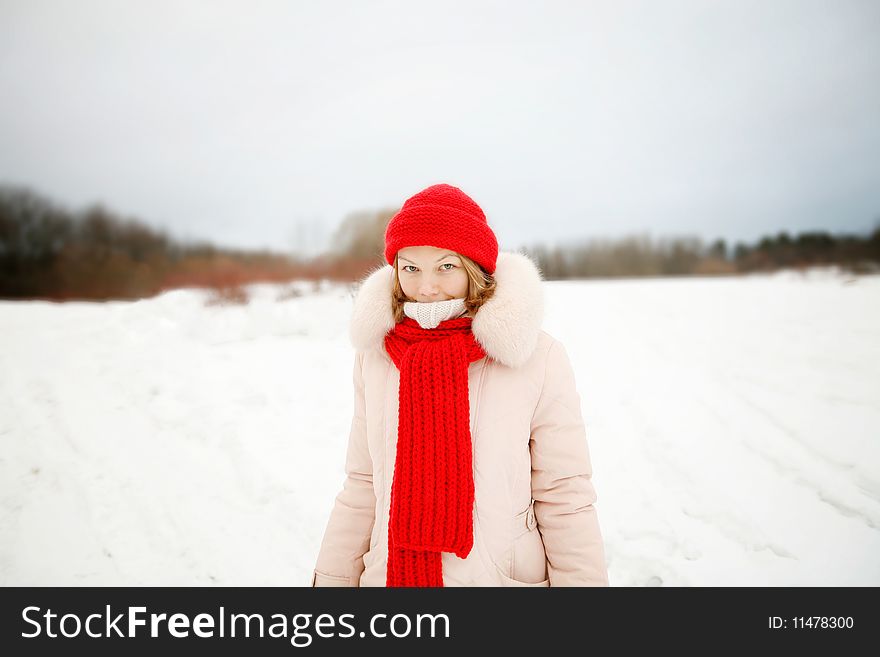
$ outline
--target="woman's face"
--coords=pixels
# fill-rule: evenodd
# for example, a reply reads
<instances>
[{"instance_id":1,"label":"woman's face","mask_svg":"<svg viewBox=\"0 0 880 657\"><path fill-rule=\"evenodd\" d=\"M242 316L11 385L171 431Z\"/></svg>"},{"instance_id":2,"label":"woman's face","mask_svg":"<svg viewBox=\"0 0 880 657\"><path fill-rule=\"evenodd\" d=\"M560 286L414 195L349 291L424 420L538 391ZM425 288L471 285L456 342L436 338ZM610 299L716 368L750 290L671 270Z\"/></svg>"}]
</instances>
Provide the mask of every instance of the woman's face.
<instances>
[{"instance_id":1,"label":"woman's face","mask_svg":"<svg viewBox=\"0 0 880 657\"><path fill-rule=\"evenodd\" d=\"M400 249L397 254L398 266L397 273L402 290L409 300L420 302L433 302L466 297L468 289L468 276L458 255L449 249L441 249L430 246L413 246Z\"/></svg>"}]
</instances>

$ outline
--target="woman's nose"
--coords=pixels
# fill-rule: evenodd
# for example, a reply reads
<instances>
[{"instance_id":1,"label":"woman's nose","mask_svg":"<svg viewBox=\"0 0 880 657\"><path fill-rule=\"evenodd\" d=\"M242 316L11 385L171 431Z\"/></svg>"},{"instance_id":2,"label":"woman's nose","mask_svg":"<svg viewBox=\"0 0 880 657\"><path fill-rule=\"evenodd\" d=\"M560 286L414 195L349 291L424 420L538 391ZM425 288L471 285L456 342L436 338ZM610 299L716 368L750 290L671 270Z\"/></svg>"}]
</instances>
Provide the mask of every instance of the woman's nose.
<instances>
[{"instance_id":1,"label":"woman's nose","mask_svg":"<svg viewBox=\"0 0 880 657\"><path fill-rule=\"evenodd\" d=\"M430 279L426 280L423 280L419 288L420 293L425 296L435 296L438 292L438 287L434 281Z\"/></svg>"}]
</instances>

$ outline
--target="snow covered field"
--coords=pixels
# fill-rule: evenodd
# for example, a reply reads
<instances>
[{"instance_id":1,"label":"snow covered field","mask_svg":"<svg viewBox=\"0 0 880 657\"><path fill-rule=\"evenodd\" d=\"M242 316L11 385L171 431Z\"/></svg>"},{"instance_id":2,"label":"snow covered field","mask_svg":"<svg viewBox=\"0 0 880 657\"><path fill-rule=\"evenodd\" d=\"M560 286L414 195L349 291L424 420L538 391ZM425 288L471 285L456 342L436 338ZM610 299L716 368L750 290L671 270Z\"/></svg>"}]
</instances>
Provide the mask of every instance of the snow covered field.
<instances>
[{"instance_id":1,"label":"snow covered field","mask_svg":"<svg viewBox=\"0 0 880 657\"><path fill-rule=\"evenodd\" d=\"M352 410L351 367L354 353L346 335L353 294L347 286L325 286L315 293L309 283L302 296L278 300L291 286L253 285L247 306L205 306L206 291L184 290L137 302L90 303L0 302L0 585L307 585L327 518L343 479L343 463ZM564 342L575 367L595 472L599 517L605 539L612 586L799 585L880 586L880 276L849 277L829 269L732 278L644 279L547 283L546 330Z\"/></svg>"}]
</instances>

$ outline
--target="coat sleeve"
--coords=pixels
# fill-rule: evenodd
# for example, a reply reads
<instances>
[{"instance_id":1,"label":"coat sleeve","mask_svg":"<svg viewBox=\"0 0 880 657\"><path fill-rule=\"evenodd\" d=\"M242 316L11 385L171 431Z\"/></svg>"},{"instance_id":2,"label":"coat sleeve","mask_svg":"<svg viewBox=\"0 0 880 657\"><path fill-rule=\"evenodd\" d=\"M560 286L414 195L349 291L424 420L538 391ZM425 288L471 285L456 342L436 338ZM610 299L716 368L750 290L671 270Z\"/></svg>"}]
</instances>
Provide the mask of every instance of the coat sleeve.
<instances>
[{"instance_id":1,"label":"coat sleeve","mask_svg":"<svg viewBox=\"0 0 880 657\"><path fill-rule=\"evenodd\" d=\"M531 457L531 484L535 514L547 557L550 586L609 586L604 547L595 505L597 497L592 481L592 467L581 409L581 401L567 351L559 341L554 340L548 352L543 387L531 423L530 453Z\"/></svg>"},{"instance_id":2,"label":"coat sleeve","mask_svg":"<svg viewBox=\"0 0 880 657\"><path fill-rule=\"evenodd\" d=\"M359 586L360 576L364 569L363 556L368 551L374 521L376 500L373 487L372 462L367 443L363 371L363 352L357 352L353 369L354 397L354 410L348 442L345 465L346 478L335 500L324 535L311 581L311 586Z\"/></svg>"}]
</instances>

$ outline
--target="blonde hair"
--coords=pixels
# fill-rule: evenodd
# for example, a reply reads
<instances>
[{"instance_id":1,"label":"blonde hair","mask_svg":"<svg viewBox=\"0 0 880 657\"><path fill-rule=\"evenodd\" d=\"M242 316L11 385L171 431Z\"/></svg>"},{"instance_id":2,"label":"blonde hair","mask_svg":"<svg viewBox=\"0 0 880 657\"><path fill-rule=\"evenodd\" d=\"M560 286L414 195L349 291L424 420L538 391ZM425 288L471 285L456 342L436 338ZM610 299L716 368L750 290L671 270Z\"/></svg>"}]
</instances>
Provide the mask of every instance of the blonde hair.
<instances>
[{"instance_id":1,"label":"blonde hair","mask_svg":"<svg viewBox=\"0 0 880 657\"><path fill-rule=\"evenodd\" d=\"M471 259L459 253L455 253L460 259L468 278L468 290L466 294L464 303L469 315L474 316L481 306L493 296L496 288L496 280ZM398 275L398 256L395 255L393 269L392 308L395 324L405 319L404 303L409 300L402 289Z\"/></svg>"}]
</instances>

